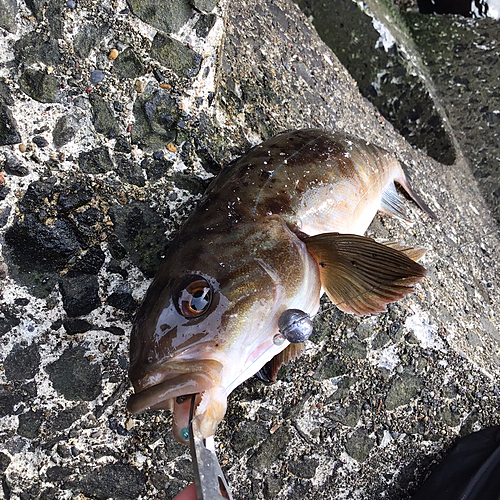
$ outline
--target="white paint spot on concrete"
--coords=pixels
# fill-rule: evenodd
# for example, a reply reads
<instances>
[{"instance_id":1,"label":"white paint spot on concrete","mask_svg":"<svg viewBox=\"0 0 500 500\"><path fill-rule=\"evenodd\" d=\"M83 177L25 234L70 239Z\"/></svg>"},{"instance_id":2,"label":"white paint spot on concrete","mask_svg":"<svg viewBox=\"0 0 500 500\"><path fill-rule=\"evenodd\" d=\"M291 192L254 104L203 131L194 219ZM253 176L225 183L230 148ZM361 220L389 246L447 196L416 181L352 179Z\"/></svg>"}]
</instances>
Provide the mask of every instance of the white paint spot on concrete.
<instances>
[{"instance_id":1,"label":"white paint spot on concrete","mask_svg":"<svg viewBox=\"0 0 500 500\"><path fill-rule=\"evenodd\" d=\"M376 43L375 48L379 48L383 47L386 52L397 42L390 32L383 23L372 17L372 22L375 29L379 32L380 36Z\"/></svg>"},{"instance_id":2,"label":"white paint spot on concrete","mask_svg":"<svg viewBox=\"0 0 500 500\"><path fill-rule=\"evenodd\" d=\"M392 345L384 349L377 350L370 352L369 357L370 362L376 366L389 370L393 370L400 362L400 358L397 354L397 345Z\"/></svg>"},{"instance_id":3,"label":"white paint spot on concrete","mask_svg":"<svg viewBox=\"0 0 500 500\"><path fill-rule=\"evenodd\" d=\"M390 443L393 439L391 434L388 430L384 430L383 436L381 441L380 444L380 448L384 448L388 445L390 444Z\"/></svg>"},{"instance_id":4,"label":"white paint spot on concrete","mask_svg":"<svg viewBox=\"0 0 500 500\"><path fill-rule=\"evenodd\" d=\"M437 331L438 329L436 325L430 323L427 314L420 312L419 312L407 317L405 323L405 327L411 330L424 349L432 348L431 349L443 350L444 346L442 340L437 335Z\"/></svg>"},{"instance_id":5,"label":"white paint spot on concrete","mask_svg":"<svg viewBox=\"0 0 500 500\"><path fill-rule=\"evenodd\" d=\"M476 215L479 215L479 212L475 206L471 203L469 203L470 208L471 208Z\"/></svg>"},{"instance_id":6,"label":"white paint spot on concrete","mask_svg":"<svg viewBox=\"0 0 500 500\"><path fill-rule=\"evenodd\" d=\"M323 56L326 62L331 66L333 66L333 63L329 56L327 54L323 54Z\"/></svg>"}]
</instances>

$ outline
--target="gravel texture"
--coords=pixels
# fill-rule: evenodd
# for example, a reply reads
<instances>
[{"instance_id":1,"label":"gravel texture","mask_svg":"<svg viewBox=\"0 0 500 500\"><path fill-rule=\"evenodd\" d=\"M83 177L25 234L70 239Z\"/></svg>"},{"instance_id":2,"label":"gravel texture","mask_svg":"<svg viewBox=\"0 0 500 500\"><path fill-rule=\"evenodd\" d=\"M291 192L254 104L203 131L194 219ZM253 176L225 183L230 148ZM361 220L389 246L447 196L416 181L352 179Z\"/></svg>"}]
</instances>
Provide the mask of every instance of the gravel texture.
<instances>
[{"instance_id":1,"label":"gravel texture","mask_svg":"<svg viewBox=\"0 0 500 500\"><path fill-rule=\"evenodd\" d=\"M428 247L422 262L430 273L416 293L389 307L387 313L361 319L343 315L324 298L324 313L314 319L314 330L303 357L280 370L276 385L249 380L231 394L227 415L216 435L218 456L236 499L409 498L458 436L499 423L497 382L500 369L499 281L497 271L500 252L495 170L498 98L495 84L474 75L480 63L485 79L496 78L490 62L498 23L475 24L451 18L394 17L383 2L361 10L354 4L343 4L369 36L379 52L373 63L392 67L402 79L388 79L382 92L378 70L357 83L338 59L346 49L326 47L298 6L286 0L249 0L233 3L208 0L165 2L155 11L153 0L15 2L0 0L0 238L0 468L3 496L8 499L171 498L194 479L188 449L172 439L169 412L130 416L124 408L131 389L127 378L128 340L132 317L170 240L192 210L213 175L248 148L280 131L300 127L326 127L350 132L393 151L409 169L413 184L439 217L433 222L407 201L413 225L378 215L369 229L369 235ZM455 66L458 45L483 44L485 58L474 66ZM414 50L427 37L435 37L441 55ZM460 39L445 43L438 34L449 25ZM438 160L411 146L387 120L392 119L404 136ZM360 94L374 93L383 114ZM384 47L388 27L399 45ZM469 116L457 103L467 97ZM450 76L440 78L442 59Z\"/></svg>"},{"instance_id":2,"label":"gravel texture","mask_svg":"<svg viewBox=\"0 0 500 500\"><path fill-rule=\"evenodd\" d=\"M441 16L425 16L409 13L404 17L421 51L448 115L452 126L459 140L463 151L469 160L471 170L482 194L496 220L500 223L500 69L497 63L499 54L500 38L499 20L487 19L473 20L459 17Z\"/></svg>"}]
</instances>

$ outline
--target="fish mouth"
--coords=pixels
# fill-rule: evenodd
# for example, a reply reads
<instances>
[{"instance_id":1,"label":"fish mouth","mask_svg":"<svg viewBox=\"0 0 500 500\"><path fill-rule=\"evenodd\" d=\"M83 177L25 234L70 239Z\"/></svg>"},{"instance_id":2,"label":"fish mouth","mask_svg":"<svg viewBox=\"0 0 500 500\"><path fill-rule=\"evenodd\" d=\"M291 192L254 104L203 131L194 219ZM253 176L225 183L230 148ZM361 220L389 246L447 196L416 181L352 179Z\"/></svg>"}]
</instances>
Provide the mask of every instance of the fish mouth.
<instances>
[{"instance_id":1,"label":"fish mouth","mask_svg":"<svg viewBox=\"0 0 500 500\"><path fill-rule=\"evenodd\" d=\"M135 414L150 410L166 409L173 410L175 401L178 398L194 394L200 394L213 388L219 384L223 364L216 360L200 360L198 361L179 361L168 363L153 370L139 380L133 380L135 394L131 395L127 404L127 410L131 413Z\"/></svg>"}]
</instances>

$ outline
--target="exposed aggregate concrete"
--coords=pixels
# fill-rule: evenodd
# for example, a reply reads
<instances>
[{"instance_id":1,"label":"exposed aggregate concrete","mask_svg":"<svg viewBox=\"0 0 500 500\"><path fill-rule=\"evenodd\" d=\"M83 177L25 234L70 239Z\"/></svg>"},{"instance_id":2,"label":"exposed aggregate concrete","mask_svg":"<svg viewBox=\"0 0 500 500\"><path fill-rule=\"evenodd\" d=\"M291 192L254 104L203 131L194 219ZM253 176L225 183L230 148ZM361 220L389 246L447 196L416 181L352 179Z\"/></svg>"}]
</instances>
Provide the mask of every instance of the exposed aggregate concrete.
<instances>
[{"instance_id":1,"label":"exposed aggregate concrete","mask_svg":"<svg viewBox=\"0 0 500 500\"><path fill-rule=\"evenodd\" d=\"M173 441L168 412L129 416L124 407L131 390L126 376L131 319L170 240L194 207L212 175L249 147L282 130L299 127L326 127L350 132L394 151L409 168L414 185L440 218L432 222L408 202L412 225L378 215L368 232L375 237L399 240L429 248L423 262L430 274L414 294L375 317L356 318L340 313L324 298L325 313L315 319L315 331L302 358L280 370L278 382L270 387L250 379L230 396L228 413L216 436L219 458L236 498L371 499L375 498L408 499L456 437L498 423L498 385L500 345L497 264L500 257L498 225L491 215L451 127L445 127L456 161L446 167L410 146L358 91L356 83L292 2L253 0L235 4L204 1L168 3L179 10L147 17L149 1L16 3L0 0L16 16L14 21L0 17L2 29L0 77L0 221L2 244L0 335L0 467L3 497L13 499L44 498L171 498L194 478L187 448Z\"/></svg>"}]
</instances>

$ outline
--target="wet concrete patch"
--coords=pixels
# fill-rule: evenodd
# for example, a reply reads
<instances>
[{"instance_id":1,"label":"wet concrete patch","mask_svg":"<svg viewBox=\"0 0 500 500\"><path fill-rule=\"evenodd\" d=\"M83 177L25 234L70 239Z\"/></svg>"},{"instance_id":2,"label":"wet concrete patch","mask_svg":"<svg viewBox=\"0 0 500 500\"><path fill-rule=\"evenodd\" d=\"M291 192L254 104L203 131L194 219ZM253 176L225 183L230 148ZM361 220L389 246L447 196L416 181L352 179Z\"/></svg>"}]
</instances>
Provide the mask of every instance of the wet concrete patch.
<instances>
[{"instance_id":1,"label":"wet concrete patch","mask_svg":"<svg viewBox=\"0 0 500 500\"><path fill-rule=\"evenodd\" d=\"M413 145L425 151L428 155L445 164L453 164L455 160L454 146L442 122L442 118L421 76L415 72L401 48L381 23L378 31L372 17L365 12L352 0L341 0L333 4L312 0L298 0L298 4L307 16L311 16L314 25L324 42L333 50L356 81L362 94L376 106L384 117Z\"/></svg>"},{"instance_id":2,"label":"wet concrete patch","mask_svg":"<svg viewBox=\"0 0 500 500\"><path fill-rule=\"evenodd\" d=\"M78 487L86 496L92 496L96 498L104 500L111 497L117 500L132 500L136 499L143 489L147 480L146 476L137 469L127 464L110 464L90 472L81 479L77 481Z\"/></svg>"},{"instance_id":3,"label":"wet concrete patch","mask_svg":"<svg viewBox=\"0 0 500 500\"><path fill-rule=\"evenodd\" d=\"M85 350L79 347L70 347L63 352L60 358L46 367L48 373L55 390L67 399L71 401L93 401L101 392L101 367L99 364L90 362L85 355Z\"/></svg>"},{"instance_id":4,"label":"wet concrete patch","mask_svg":"<svg viewBox=\"0 0 500 500\"><path fill-rule=\"evenodd\" d=\"M499 43L498 22L492 19L480 19L472 23L465 19L442 16L428 16L411 13L406 13L405 18L432 76L454 129L460 131L462 148L469 159L475 178L497 221L500 221L500 170L498 164L499 150L500 118L500 77L496 51Z\"/></svg>"}]
</instances>

